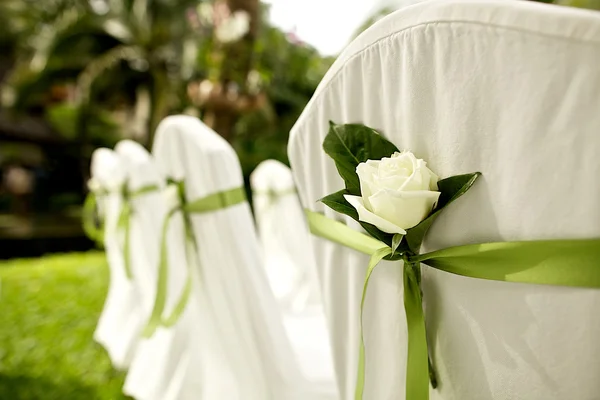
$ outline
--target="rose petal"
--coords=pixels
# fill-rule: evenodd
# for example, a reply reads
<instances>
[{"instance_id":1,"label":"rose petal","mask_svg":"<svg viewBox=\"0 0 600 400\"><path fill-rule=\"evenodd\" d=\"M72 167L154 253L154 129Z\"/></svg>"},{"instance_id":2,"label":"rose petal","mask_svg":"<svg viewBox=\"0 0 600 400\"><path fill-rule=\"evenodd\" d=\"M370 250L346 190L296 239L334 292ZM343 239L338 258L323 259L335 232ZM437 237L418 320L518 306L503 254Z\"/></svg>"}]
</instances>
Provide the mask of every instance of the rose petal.
<instances>
[{"instance_id":1,"label":"rose petal","mask_svg":"<svg viewBox=\"0 0 600 400\"><path fill-rule=\"evenodd\" d=\"M439 190L437 182L439 181L439 177L434 173L430 170L429 169L430 175L431 173L430 180L429 189L433 191L437 191Z\"/></svg>"},{"instance_id":2,"label":"rose petal","mask_svg":"<svg viewBox=\"0 0 600 400\"><path fill-rule=\"evenodd\" d=\"M404 153L394 153L391 157L387 157L382 159L378 167L378 175L380 178L397 177L402 177L406 178L410 176L414 170L414 166L412 161L408 155Z\"/></svg>"},{"instance_id":3,"label":"rose petal","mask_svg":"<svg viewBox=\"0 0 600 400\"><path fill-rule=\"evenodd\" d=\"M376 169L379 165L381 161L379 160L375 160L369 159L363 164L365 164L372 167Z\"/></svg>"},{"instance_id":4,"label":"rose petal","mask_svg":"<svg viewBox=\"0 0 600 400\"><path fill-rule=\"evenodd\" d=\"M371 191L371 195L377 191L383 189L397 190L403 187L409 178L398 175L386 177L375 176L373 182L376 189ZM422 188L418 188L417 190Z\"/></svg>"},{"instance_id":5,"label":"rose petal","mask_svg":"<svg viewBox=\"0 0 600 400\"><path fill-rule=\"evenodd\" d=\"M402 192L386 190L381 190L369 198L371 206L372 213L396 226L406 229L414 227L429 215L440 196L440 192L428 191L412 191Z\"/></svg>"},{"instance_id":6,"label":"rose petal","mask_svg":"<svg viewBox=\"0 0 600 400\"><path fill-rule=\"evenodd\" d=\"M344 197L357 211L359 216L359 220L374 225L379 229L384 232L392 234L406 234L406 231L400 227L384 219L368 210L364 205L362 198L358 196L344 195Z\"/></svg>"},{"instance_id":7,"label":"rose petal","mask_svg":"<svg viewBox=\"0 0 600 400\"><path fill-rule=\"evenodd\" d=\"M359 178L361 193L364 198L368 198L370 196L374 193L373 186L373 180L374 176L377 172L376 166L374 166L375 162L369 162L373 160L369 160L365 163L361 163L357 166L356 171Z\"/></svg>"}]
</instances>

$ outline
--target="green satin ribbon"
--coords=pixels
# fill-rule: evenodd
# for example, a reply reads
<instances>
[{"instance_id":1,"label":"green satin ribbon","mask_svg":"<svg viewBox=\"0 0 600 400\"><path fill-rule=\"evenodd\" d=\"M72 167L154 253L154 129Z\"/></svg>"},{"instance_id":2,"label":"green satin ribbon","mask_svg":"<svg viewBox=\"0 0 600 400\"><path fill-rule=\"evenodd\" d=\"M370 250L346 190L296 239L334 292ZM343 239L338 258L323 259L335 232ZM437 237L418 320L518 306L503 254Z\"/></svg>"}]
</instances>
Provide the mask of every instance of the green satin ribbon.
<instances>
[{"instance_id":1,"label":"green satin ribbon","mask_svg":"<svg viewBox=\"0 0 600 400\"><path fill-rule=\"evenodd\" d=\"M147 185L133 191L129 190L127 184L122 185L122 205L118 221L117 227L123 231L124 236L123 249L124 267L127 278L132 279L133 277L130 252L130 241L131 215L133 214L133 210L131 202L132 199L158 190L160 188L156 185Z\"/></svg>"},{"instance_id":2,"label":"green satin ribbon","mask_svg":"<svg viewBox=\"0 0 600 400\"><path fill-rule=\"evenodd\" d=\"M133 275L132 272L130 254L130 219L133 212L130 199L156 191L160 188L156 185L147 185L133 191L129 190L127 184L124 184L121 189L122 197L122 206L119 214L117 226L124 231L124 239L123 252L125 273L128 279L132 279ZM97 196L104 196L110 193L106 190L90 190L84 202L82 213L82 221L84 231L89 238L95 241L97 245L102 246L104 241L104 222L100 220L98 227L96 224L96 216Z\"/></svg>"},{"instance_id":3,"label":"green satin ribbon","mask_svg":"<svg viewBox=\"0 0 600 400\"><path fill-rule=\"evenodd\" d=\"M219 210L245 202L246 198L245 189L241 187L215 193L188 203L185 197L185 187L183 181L170 181L178 188L179 205L170 210L163 223L162 231L160 257L158 269L157 287L155 301L151 315L142 335L147 338L151 337L159 326L172 327L179 319L185 309L191 295L192 283L192 269L195 264L191 261L193 257L197 257L198 252L191 222L190 215L206 213ZM168 265L168 243L167 239L169 223L174 215L178 212L182 212L185 234L187 276L184 288L170 315L163 317L167 297Z\"/></svg>"},{"instance_id":4,"label":"green satin ribbon","mask_svg":"<svg viewBox=\"0 0 600 400\"><path fill-rule=\"evenodd\" d=\"M408 342L406 388L406 400L429 400L429 389L430 370L420 283L420 262L424 263L430 267L443 271L467 277L499 281L592 288L600 288L600 239L583 239L579 240L553 240L500 242L458 246L418 255L403 257L404 304L408 330ZM391 247L367 235L354 230L342 223L328 218L321 214L307 210L306 213L311 231L315 235L371 256L365 280L361 302L361 327L363 306L371 273L381 260L392 253ZM361 328L361 338L355 399L362 399L365 367L364 344Z\"/></svg>"},{"instance_id":5,"label":"green satin ribbon","mask_svg":"<svg viewBox=\"0 0 600 400\"><path fill-rule=\"evenodd\" d=\"M100 191L90 191L85 199L82 210L82 224L84 232L88 238L94 241L98 247L102 247L104 240L104 231L103 222L99 217L97 225L97 215L96 211L97 205L97 197L105 194L108 192Z\"/></svg>"}]
</instances>

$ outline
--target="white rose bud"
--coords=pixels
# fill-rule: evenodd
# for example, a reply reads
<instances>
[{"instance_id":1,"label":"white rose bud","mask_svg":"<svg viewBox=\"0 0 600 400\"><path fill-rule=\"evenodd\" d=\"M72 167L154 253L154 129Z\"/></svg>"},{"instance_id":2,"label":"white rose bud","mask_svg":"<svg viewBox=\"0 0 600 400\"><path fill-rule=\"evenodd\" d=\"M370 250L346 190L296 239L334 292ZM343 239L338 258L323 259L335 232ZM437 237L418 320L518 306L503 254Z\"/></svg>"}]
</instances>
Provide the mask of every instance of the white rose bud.
<instances>
[{"instance_id":1,"label":"white rose bud","mask_svg":"<svg viewBox=\"0 0 600 400\"><path fill-rule=\"evenodd\" d=\"M380 160L369 160L358 165L356 169L359 178L362 196L345 195L346 200L358 211L359 220L374 225L383 232L394 234L406 234L406 230L415 226L425 219L433 209L440 196L437 185L438 177L427 167L424 160L416 158L411 152L406 151L401 153L396 152L389 158L384 158Z\"/></svg>"}]
</instances>

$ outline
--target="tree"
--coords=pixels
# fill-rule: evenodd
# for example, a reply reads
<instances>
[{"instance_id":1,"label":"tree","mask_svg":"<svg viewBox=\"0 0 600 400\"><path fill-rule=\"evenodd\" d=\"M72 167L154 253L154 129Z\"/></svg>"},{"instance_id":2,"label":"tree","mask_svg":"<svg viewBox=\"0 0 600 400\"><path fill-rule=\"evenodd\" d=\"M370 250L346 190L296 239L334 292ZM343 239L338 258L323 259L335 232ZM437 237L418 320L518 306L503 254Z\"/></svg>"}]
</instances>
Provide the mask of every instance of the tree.
<instances>
[{"instance_id":1,"label":"tree","mask_svg":"<svg viewBox=\"0 0 600 400\"><path fill-rule=\"evenodd\" d=\"M248 77L255 65L255 47L261 29L262 9L259 0L216 0L210 4L210 9L204 11L204 24L209 28L205 30L209 45L203 55L207 59L201 60L199 67L206 72L206 80L203 85L209 85L210 89L204 98L195 98L197 105L201 107L204 112L204 121L227 140L232 140L234 133L234 128L241 115L255 110L264 104L264 97L263 93L252 92L247 86Z\"/></svg>"},{"instance_id":2,"label":"tree","mask_svg":"<svg viewBox=\"0 0 600 400\"><path fill-rule=\"evenodd\" d=\"M184 45L194 39L192 29L185 21L186 10L198 4L198 0L96 0L92 3L85 0L53 0L61 5L42 31L33 35L32 55L28 58L28 67L17 72L15 79L19 94L17 105L26 106L28 101L46 90L58 81L76 80L78 88L78 100L81 106L80 134L85 142L86 121L90 108L94 107L97 82L115 70L135 76L129 83L134 82L149 92L150 106L146 143L149 145L158 122L167 115L171 103L175 101L176 86L182 79ZM30 5L33 9L46 7L37 2ZM127 87L125 91L136 93L135 87Z\"/></svg>"}]
</instances>

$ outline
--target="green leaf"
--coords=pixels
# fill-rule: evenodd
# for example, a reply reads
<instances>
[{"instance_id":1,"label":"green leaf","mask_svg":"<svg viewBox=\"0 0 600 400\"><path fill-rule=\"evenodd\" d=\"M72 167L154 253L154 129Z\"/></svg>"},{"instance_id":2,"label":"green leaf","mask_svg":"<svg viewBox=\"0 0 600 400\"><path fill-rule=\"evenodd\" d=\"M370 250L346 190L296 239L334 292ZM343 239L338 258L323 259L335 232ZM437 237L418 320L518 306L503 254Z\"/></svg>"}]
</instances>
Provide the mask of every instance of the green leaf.
<instances>
[{"instance_id":1,"label":"green leaf","mask_svg":"<svg viewBox=\"0 0 600 400\"><path fill-rule=\"evenodd\" d=\"M407 246L413 254L418 254L423 240L427 232L437 217L444 208L467 192L473 185L481 173L478 172L474 173L454 176L438 181L438 187L441 193L437 206L427 218L414 227L407 230L405 237Z\"/></svg>"},{"instance_id":2,"label":"green leaf","mask_svg":"<svg viewBox=\"0 0 600 400\"><path fill-rule=\"evenodd\" d=\"M383 242L389 246L392 247L393 238L393 234L386 233L380 230L374 225L364 222L358 221L365 231L375 238Z\"/></svg>"},{"instance_id":3,"label":"green leaf","mask_svg":"<svg viewBox=\"0 0 600 400\"><path fill-rule=\"evenodd\" d=\"M400 234L394 234L392 240L392 244L391 249L392 247L392 254L390 255L394 256L395 253L401 242L404 235Z\"/></svg>"},{"instance_id":4,"label":"green leaf","mask_svg":"<svg viewBox=\"0 0 600 400\"><path fill-rule=\"evenodd\" d=\"M381 231L373 225L359 220L358 213L354 207L348 203L344 197L344 194L351 194L346 190L340 190L321 199L324 204L335 211L350 217L359 223L363 228L368 233L373 237L385 243L391 247L393 235Z\"/></svg>"},{"instance_id":5,"label":"green leaf","mask_svg":"<svg viewBox=\"0 0 600 400\"><path fill-rule=\"evenodd\" d=\"M348 194L356 195L360 195L360 185L358 176L356 173L356 167L361 163L370 159L377 160L390 156L395 152L399 151L395 145L387 140L372 128L359 124L336 124L330 121L330 129L323 143L323 149L334 161L340 175L344 180Z\"/></svg>"},{"instance_id":6,"label":"green leaf","mask_svg":"<svg viewBox=\"0 0 600 400\"><path fill-rule=\"evenodd\" d=\"M358 221L358 214L355 208L347 202L343 195L348 194L346 190L341 190L331 194L321 199L320 201L333 210L342 214L347 215L354 219L354 220Z\"/></svg>"}]
</instances>

